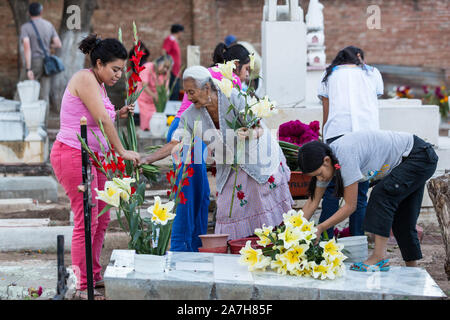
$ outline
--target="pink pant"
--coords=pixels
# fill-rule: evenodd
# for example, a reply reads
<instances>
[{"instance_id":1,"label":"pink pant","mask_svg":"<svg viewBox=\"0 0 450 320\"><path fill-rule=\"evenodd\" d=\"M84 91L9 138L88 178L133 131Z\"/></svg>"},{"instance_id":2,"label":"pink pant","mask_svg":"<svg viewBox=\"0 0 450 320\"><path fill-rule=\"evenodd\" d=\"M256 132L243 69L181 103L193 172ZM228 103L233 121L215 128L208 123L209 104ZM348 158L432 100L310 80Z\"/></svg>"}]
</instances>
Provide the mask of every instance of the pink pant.
<instances>
[{"instance_id":1,"label":"pink pant","mask_svg":"<svg viewBox=\"0 0 450 320\"><path fill-rule=\"evenodd\" d=\"M156 108L153 102L138 100L139 105L140 125L140 129L143 130L148 130L150 129L149 125L152 115L156 112Z\"/></svg>"},{"instance_id":2,"label":"pink pant","mask_svg":"<svg viewBox=\"0 0 450 320\"><path fill-rule=\"evenodd\" d=\"M81 151L56 140L51 151L50 160L55 174L59 182L63 187L71 203L71 208L74 214L74 224L71 253L72 259L72 266L77 277L77 289L84 290L87 288L85 245L84 216L83 193L78 191L77 187L82 183L82 169ZM106 230L110 219L110 215L109 210L97 219L97 215L107 205L103 202L95 199L96 195L95 188L103 190L107 178L92 165L92 173L94 177L91 184L92 194L92 203L96 206L92 207L91 224L92 254L93 266L94 283L102 279L101 274L100 256Z\"/></svg>"}]
</instances>

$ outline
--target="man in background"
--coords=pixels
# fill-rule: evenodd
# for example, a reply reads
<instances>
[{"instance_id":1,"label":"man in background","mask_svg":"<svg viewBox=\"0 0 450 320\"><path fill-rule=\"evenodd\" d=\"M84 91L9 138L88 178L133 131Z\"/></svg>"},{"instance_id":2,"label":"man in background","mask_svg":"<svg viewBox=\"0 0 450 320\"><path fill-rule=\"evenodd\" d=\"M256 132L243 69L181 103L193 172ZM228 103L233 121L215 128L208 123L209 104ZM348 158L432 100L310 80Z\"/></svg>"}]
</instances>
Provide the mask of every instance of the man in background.
<instances>
[{"instance_id":1,"label":"man in background","mask_svg":"<svg viewBox=\"0 0 450 320\"><path fill-rule=\"evenodd\" d=\"M40 93L39 98L47 102L47 111L46 115L48 115L50 86L50 77L45 74L44 69L44 60L45 54L39 43L38 38L31 21L34 23L42 40L43 46L46 51L47 55L50 55L50 49L61 48L61 41L53 25L48 21L42 18L43 7L40 3L34 2L29 5L29 9L30 21L21 26L20 40L23 46L25 65L25 72L21 72L21 80L35 80L40 82Z\"/></svg>"},{"instance_id":2,"label":"man in background","mask_svg":"<svg viewBox=\"0 0 450 320\"><path fill-rule=\"evenodd\" d=\"M171 34L164 40L161 51L162 55L168 55L172 57L173 61L173 65L170 78L169 88L173 88L172 94L169 99L172 100L179 100L181 64L181 53L179 45L179 40L184 30L184 26L180 24L173 24L171 27Z\"/></svg>"}]
</instances>

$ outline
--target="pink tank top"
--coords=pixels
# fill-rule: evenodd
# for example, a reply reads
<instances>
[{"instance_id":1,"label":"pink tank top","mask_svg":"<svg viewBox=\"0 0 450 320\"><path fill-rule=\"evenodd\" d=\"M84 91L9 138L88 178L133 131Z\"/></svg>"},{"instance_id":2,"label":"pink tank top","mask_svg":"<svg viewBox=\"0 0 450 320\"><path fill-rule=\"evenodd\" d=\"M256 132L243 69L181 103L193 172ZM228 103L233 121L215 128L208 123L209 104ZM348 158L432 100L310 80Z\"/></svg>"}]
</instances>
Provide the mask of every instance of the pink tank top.
<instances>
[{"instance_id":1,"label":"pink tank top","mask_svg":"<svg viewBox=\"0 0 450 320\"><path fill-rule=\"evenodd\" d=\"M60 119L60 129L57 135L56 140L71 147L81 150L81 144L77 137L76 133L80 134L80 118L84 115L87 119L87 138L88 144L92 151L97 152L101 155L103 155L99 143L91 131L91 128L100 139L106 151L110 150L109 149L100 129L87 108L80 98L72 95L66 87L61 104ZM96 88L100 91L104 106L112 121L115 121L116 114L114 105L112 104L107 95L104 85L104 83Z\"/></svg>"}]
</instances>

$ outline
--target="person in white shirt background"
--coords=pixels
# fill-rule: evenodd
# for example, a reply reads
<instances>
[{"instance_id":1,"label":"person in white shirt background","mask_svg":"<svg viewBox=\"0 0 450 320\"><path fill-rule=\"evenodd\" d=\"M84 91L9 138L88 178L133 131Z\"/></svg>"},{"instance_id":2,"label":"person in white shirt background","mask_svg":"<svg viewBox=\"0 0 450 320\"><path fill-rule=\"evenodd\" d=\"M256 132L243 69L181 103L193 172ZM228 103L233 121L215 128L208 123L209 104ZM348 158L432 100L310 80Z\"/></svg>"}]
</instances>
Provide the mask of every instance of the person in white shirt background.
<instances>
[{"instance_id":1,"label":"person in white shirt background","mask_svg":"<svg viewBox=\"0 0 450 320\"><path fill-rule=\"evenodd\" d=\"M378 96L383 95L383 82L380 72L374 67L365 64L363 50L353 46L348 46L340 51L323 74L318 93L323 105L323 139L325 143L329 144L348 133L363 130L379 130ZM367 203L367 194L369 186L369 181L358 183L358 198L356 211L349 217L349 235L353 236L364 235L363 224ZM319 222L321 223L333 215L339 208L339 200L335 195L335 179L333 179L326 189L322 201L322 210ZM326 230L330 239L334 234L334 227Z\"/></svg>"}]
</instances>

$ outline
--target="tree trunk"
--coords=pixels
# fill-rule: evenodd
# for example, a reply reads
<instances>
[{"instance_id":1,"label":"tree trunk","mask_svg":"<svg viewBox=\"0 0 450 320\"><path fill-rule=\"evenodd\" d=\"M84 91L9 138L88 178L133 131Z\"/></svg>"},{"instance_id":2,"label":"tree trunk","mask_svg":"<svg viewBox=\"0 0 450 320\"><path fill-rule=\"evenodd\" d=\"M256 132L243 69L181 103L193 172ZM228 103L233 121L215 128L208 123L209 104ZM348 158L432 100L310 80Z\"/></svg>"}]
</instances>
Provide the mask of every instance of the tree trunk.
<instances>
[{"instance_id":1,"label":"tree trunk","mask_svg":"<svg viewBox=\"0 0 450 320\"><path fill-rule=\"evenodd\" d=\"M29 4L29 0L8 0L9 5L10 5L15 23L16 28L16 32L19 38L20 36L20 32L21 26L25 23L29 21L29 16L28 12ZM18 58L17 73L19 78L21 70L23 66L23 47L18 38Z\"/></svg>"},{"instance_id":2,"label":"tree trunk","mask_svg":"<svg viewBox=\"0 0 450 320\"><path fill-rule=\"evenodd\" d=\"M427 185L429 194L434 206L440 227L442 235L446 253L446 257L445 264L444 268L447 275L448 280L450 280L450 174L447 173L442 176L430 180Z\"/></svg>"},{"instance_id":3,"label":"tree trunk","mask_svg":"<svg viewBox=\"0 0 450 320\"><path fill-rule=\"evenodd\" d=\"M85 61L85 56L78 48L78 43L91 32L91 19L94 11L97 7L97 0L64 0L64 4L61 23L59 31L59 36L63 46L55 52L61 59L65 67L64 71L52 77L52 81L50 99L51 111L59 113L61 101L68 82L75 73L84 67ZM72 28L69 24L69 20L73 20L73 15L78 13L66 10L73 5L78 6L80 14L80 28Z\"/></svg>"}]
</instances>

